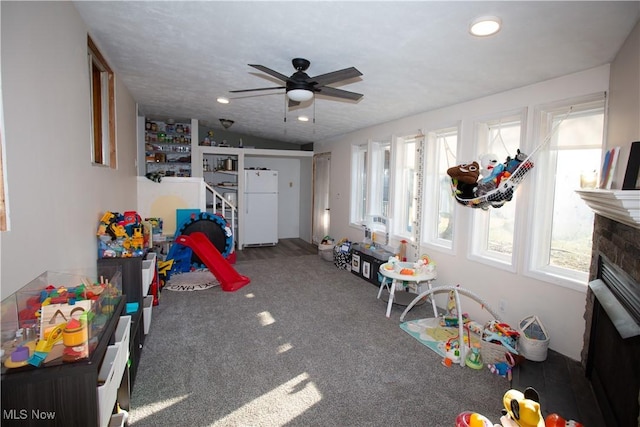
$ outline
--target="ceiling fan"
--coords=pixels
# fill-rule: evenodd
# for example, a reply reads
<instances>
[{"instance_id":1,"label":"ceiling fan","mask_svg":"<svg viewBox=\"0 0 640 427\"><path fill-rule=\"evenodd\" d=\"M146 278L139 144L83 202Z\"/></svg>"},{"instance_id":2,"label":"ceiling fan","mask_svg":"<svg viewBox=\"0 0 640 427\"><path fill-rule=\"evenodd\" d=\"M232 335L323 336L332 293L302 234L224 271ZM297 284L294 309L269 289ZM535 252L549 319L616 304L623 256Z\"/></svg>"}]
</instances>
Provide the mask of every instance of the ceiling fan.
<instances>
[{"instance_id":1,"label":"ceiling fan","mask_svg":"<svg viewBox=\"0 0 640 427\"><path fill-rule=\"evenodd\" d=\"M327 86L326 85L361 76L363 74L354 67L352 67L312 77L305 73L311 62L302 58L294 58L292 61L293 66L297 71L289 77L262 65L252 64L247 64L284 82L285 86L270 87L229 91L233 93L281 89L286 89L286 93L289 107L297 106L302 102L310 100L314 95L314 93L319 93L326 96L357 101L362 98L362 94L343 90Z\"/></svg>"}]
</instances>

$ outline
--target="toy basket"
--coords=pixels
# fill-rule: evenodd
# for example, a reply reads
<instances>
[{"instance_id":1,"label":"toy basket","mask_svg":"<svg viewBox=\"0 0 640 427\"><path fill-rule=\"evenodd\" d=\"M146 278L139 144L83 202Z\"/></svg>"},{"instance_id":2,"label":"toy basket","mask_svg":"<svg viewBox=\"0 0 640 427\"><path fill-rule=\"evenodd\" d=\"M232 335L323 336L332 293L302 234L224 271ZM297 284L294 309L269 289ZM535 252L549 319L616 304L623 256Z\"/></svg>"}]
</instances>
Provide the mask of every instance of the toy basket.
<instances>
[{"instance_id":1,"label":"toy basket","mask_svg":"<svg viewBox=\"0 0 640 427\"><path fill-rule=\"evenodd\" d=\"M482 339L480 341L480 352L483 363L488 364L493 364L506 361L506 357L505 354L510 351L501 344L494 343L486 341Z\"/></svg>"},{"instance_id":2,"label":"toy basket","mask_svg":"<svg viewBox=\"0 0 640 427\"><path fill-rule=\"evenodd\" d=\"M546 360L548 347L550 339L545 327L537 316L532 315L524 318L520 321L518 330L520 334L518 342L518 351L528 360L540 362Z\"/></svg>"},{"instance_id":3,"label":"toy basket","mask_svg":"<svg viewBox=\"0 0 640 427\"><path fill-rule=\"evenodd\" d=\"M318 244L318 254L323 260L331 262L333 261L333 256L334 244Z\"/></svg>"}]
</instances>

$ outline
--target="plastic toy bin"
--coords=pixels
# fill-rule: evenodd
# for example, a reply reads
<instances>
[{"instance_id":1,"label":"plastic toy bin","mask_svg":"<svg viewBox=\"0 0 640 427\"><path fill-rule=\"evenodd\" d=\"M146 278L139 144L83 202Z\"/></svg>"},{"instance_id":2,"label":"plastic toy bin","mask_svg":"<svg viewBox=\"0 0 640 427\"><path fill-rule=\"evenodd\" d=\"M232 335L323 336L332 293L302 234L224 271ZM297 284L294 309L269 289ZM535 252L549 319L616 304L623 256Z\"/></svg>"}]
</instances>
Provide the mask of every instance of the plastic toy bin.
<instances>
[{"instance_id":1,"label":"plastic toy bin","mask_svg":"<svg viewBox=\"0 0 640 427\"><path fill-rule=\"evenodd\" d=\"M118 304L122 295L122 276L119 267L111 267L103 272L102 282L105 284L100 285L101 279L81 272L46 272L41 274L13 294L1 301L1 333L2 346L5 351L2 357L2 364L11 355L10 346L17 337L17 342L26 342L41 339L45 330L75 318L86 319L88 327L87 334L89 340L100 339L103 330ZM50 297L50 303L43 308L42 302Z\"/></svg>"}]
</instances>

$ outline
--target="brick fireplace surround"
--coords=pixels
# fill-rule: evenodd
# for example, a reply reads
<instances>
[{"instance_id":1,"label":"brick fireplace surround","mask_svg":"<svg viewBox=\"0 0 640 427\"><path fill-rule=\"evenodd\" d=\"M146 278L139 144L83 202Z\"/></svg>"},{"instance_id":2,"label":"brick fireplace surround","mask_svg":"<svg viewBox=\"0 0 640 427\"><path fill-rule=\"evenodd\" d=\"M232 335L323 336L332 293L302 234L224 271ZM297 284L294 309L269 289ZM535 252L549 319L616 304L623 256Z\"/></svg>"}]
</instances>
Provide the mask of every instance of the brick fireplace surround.
<instances>
[{"instance_id":1,"label":"brick fireplace surround","mask_svg":"<svg viewBox=\"0 0 640 427\"><path fill-rule=\"evenodd\" d=\"M597 313L604 313L590 287L587 293L585 315L586 324L583 349L581 355L581 362L590 380L607 425L619 425L640 426L640 391L638 387L640 380L640 335L622 340L609 320L602 321L594 319L608 318L607 314L594 315L594 305ZM590 271L590 281L598 278L599 260L602 255L612 264L627 274L633 284L632 292L638 295L640 283L640 230L596 214L594 226L592 260ZM592 342L592 327L595 322L599 331L597 341Z\"/></svg>"}]
</instances>

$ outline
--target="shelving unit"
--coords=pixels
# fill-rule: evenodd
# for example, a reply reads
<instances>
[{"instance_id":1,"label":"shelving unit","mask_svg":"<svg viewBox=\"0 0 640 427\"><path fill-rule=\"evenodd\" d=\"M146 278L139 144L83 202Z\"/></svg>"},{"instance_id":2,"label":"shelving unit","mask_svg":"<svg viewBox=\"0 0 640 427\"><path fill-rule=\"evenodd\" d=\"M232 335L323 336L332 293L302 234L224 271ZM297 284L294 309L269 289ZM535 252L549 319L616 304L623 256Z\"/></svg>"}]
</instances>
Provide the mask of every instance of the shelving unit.
<instances>
[{"instance_id":1,"label":"shelving unit","mask_svg":"<svg viewBox=\"0 0 640 427\"><path fill-rule=\"evenodd\" d=\"M147 119L145 122L145 164L146 168L145 173L159 173L165 176L169 176L188 177L192 176L192 158L191 160L192 125L190 122L168 123L158 120Z\"/></svg>"},{"instance_id":2,"label":"shelving unit","mask_svg":"<svg viewBox=\"0 0 640 427\"><path fill-rule=\"evenodd\" d=\"M129 395L133 388L144 342L143 323L143 306L144 302L143 289L143 257L131 257L129 258L102 258L97 260L97 264L98 274L115 266L121 268L122 276L122 292L125 297L127 303L138 303L138 310L134 313L125 313L131 316L130 339L129 343L130 347L130 362L128 366L128 382L127 386Z\"/></svg>"},{"instance_id":3,"label":"shelving unit","mask_svg":"<svg viewBox=\"0 0 640 427\"><path fill-rule=\"evenodd\" d=\"M120 298L119 303L105 326L102 337L88 359L72 363L34 369L28 367L16 369L16 372L2 375L2 406L4 413L2 425L11 426L40 425L63 426L107 426L116 400L128 394L127 390L118 390L119 386L126 381L126 357L128 353L121 343L126 342L126 336L118 334L118 330L126 332L129 320L127 316L120 317L126 304L124 298ZM102 367L108 372L104 383L99 380ZM36 417L54 414L55 418L48 418L46 422Z\"/></svg>"},{"instance_id":4,"label":"shelving unit","mask_svg":"<svg viewBox=\"0 0 640 427\"><path fill-rule=\"evenodd\" d=\"M239 183L238 178L238 156L206 154L203 157L203 172L204 180L218 192L222 194L224 198L232 204L237 207L237 203L238 187ZM215 211L220 207L213 205L213 195L207 194L207 207ZM231 162L231 171L228 167Z\"/></svg>"}]
</instances>

